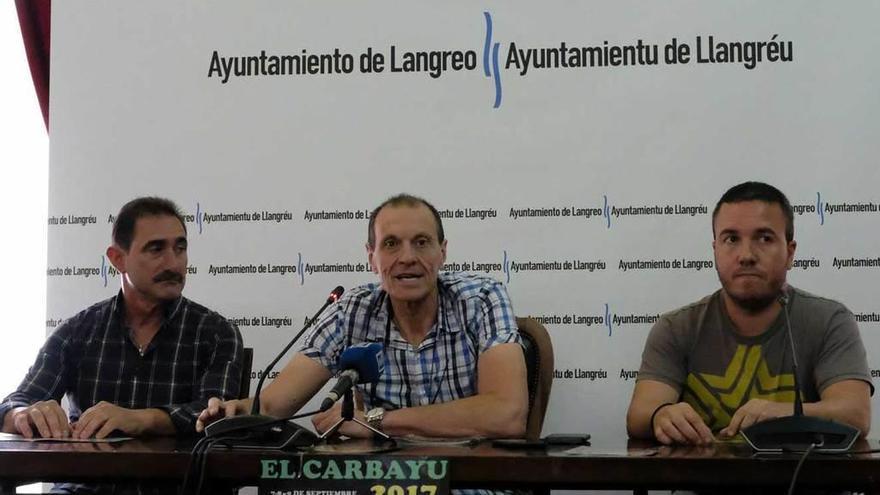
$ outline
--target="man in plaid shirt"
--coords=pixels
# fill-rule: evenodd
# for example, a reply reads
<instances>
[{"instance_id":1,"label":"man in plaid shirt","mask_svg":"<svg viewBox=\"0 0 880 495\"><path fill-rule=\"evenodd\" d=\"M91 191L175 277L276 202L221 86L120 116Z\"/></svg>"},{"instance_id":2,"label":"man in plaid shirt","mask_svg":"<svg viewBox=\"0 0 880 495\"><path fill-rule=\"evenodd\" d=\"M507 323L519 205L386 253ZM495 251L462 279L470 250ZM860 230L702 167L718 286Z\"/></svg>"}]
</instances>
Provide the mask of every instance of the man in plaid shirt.
<instances>
[{"instance_id":1,"label":"man in plaid shirt","mask_svg":"<svg viewBox=\"0 0 880 495\"><path fill-rule=\"evenodd\" d=\"M189 434L193 431L197 414L206 406L208 397L237 398L241 371L242 340L237 328L220 315L181 296L185 281L187 262L187 239L184 221L175 204L162 198L138 198L122 207L113 226L113 242L105 253L121 277L121 289L116 296L96 304L69 319L49 337L18 389L0 403L3 432L19 433L25 437L82 438L103 438L113 433L131 436ZM66 393L70 404L69 417L58 403Z\"/></svg>"},{"instance_id":2,"label":"man in plaid shirt","mask_svg":"<svg viewBox=\"0 0 880 495\"><path fill-rule=\"evenodd\" d=\"M386 201L374 210L369 223L367 252L373 271L379 275L380 283L363 286L349 292L319 320L312 332L305 337L303 347L273 382L261 394L261 412L283 418L300 409L338 370L339 355L351 344L376 341L384 344L384 372L373 393L372 386L361 392L369 411L358 408L357 418L392 436L465 437L523 437L527 414L526 370L513 311L506 291L500 283L488 277L458 273L438 273L446 258L446 243L438 210L421 198L401 194ZM225 401L213 397L199 418L198 429L221 417L248 413L253 399ZM318 432L326 431L341 418L339 405L312 418ZM340 432L350 437L367 437L373 433L354 422L345 422Z\"/></svg>"}]
</instances>

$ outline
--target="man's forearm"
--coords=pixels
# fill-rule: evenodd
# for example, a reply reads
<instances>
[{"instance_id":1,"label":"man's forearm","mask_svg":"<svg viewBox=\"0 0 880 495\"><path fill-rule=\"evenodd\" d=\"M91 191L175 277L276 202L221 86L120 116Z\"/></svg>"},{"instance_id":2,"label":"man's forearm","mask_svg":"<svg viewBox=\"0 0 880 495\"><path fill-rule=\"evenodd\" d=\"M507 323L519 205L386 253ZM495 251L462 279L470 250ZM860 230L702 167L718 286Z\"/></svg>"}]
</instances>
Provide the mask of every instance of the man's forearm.
<instances>
[{"instance_id":1,"label":"man's forearm","mask_svg":"<svg viewBox=\"0 0 880 495\"><path fill-rule=\"evenodd\" d=\"M870 429L871 415L870 386L866 381L851 379L847 379L839 381L828 386L820 392L821 400L817 402L804 404L804 413L809 416L821 417L848 424L859 429L864 437Z\"/></svg>"},{"instance_id":2,"label":"man's forearm","mask_svg":"<svg viewBox=\"0 0 880 495\"><path fill-rule=\"evenodd\" d=\"M642 401L638 403L632 403L627 413L626 421L627 433L631 438L646 439L654 439L654 434L653 429L650 423L653 412L661 403L656 404Z\"/></svg>"},{"instance_id":3,"label":"man's forearm","mask_svg":"<svg viewBox=\"0 0 880 495\"><path fill-rule=\"evenodd\" d=\"M859 429L863 437L869 433L871 419L870 416L870 402L855 399L849 400L841 398L835 398L833 399L824 399L815 403L804 403L804 414L808 416L813 416L828 419L847 424Z\"/></svg>"},{"instance_id":4,"label":"man's forearm","mask_svg":"<svg viewBox=\"0 0 880 495\"><path fill-rule=\"evenodd\" d=\"M644 439L653 439L655 434L652 422L652 417L659 407L665 404L675 404L679 402L679 391L664 382L647 379L637 381L627 413L626 420L627 431L630 437Z\"/></svg>"},{"instance_id":5,"label":"man's forearm","mask_svg":"<svg viewBox=\"0 0 880 495\"><path fill-rule=\"evenodd\" d=\"M133 410L140 425L140 435L172 435L176 434L176 429L169 415L165 411L158 409L150 408L148 409L141 409Z\"/></svg>"},{"instance_id":6,"label":"man's forearm","mask_svg":"<svg viewBox=\"0 0 880 495\"><path fill-rule=\"evenodd\" d=\"M383 430L393 436L415 435L433 437L478 437L501 438L519 438L525 435L527 413L527 405L489 395L477 395L441 404L406 408L386 412L382 425Z\"/></svg>"}]
</instances>

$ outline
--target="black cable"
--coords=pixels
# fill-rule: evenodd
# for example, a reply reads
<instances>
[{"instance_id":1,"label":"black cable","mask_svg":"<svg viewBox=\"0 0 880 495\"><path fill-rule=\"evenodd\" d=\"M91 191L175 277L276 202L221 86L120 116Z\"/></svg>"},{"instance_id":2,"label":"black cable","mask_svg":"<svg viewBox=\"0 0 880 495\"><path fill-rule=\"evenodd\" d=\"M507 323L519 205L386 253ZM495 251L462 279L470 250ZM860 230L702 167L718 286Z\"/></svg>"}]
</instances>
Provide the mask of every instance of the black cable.
<instances>
[{"instance_id":1,"label":"black cable","mask_svg":"<svg viewBox=\"0 0 880 495\"><path fill-rule=\"evenodd\" d=\"M202 491L205 480L207 476L206 473L206 466L208 455L207 455L211 448L216 442L216 441L212 442L209 442L205 448L204 452L199 460L199 467L198 465L199 472L198 481L195 492L195 495L200 495Z\"/></svg>"},{"instance_id":2,"label":"black cable","mask_svg":"<svg viewBox=\"0 0 880 495\"><path fill-rule=\"evenodd\" d=\"M236 440L243 440L253 437L253 432L244 430L238 435L227 435L211 437L204 437L198 440L192 449L190 459L181 488L181 494L201 495L207 475L207 462L208 454L214 446L221 443L229 447L234 447ZM266 428L289 421L315 415L321 411L317 410L281 418L259 425L262 428ZM194 490L190 487L194 480L195 485Z\"/></svg>"},{"instance_id":3,"label":"black cable","mask_svg":"<svg viewBox=\"0 0 880 495\"><path fill-rule=\"evenodd\" d=\"M820 443L814 443L809 446L803 454L794 472L791 482L789 486L788 495L793 495L795 486L801 469L807 458L813 451L817 447L824 445L824 441Z\"/></svg>"},{"instance_id":4,"label":"black cable","mask_svg":"<svg viewBox=\"0 0 880 495\"><path fill-rule=\"evenodd\" d=\"M190 457L181 487L181 493L186 493L189 484L190 474L192 470L193 460L196 455L196 453L199 449L202 442L206 441L207 437L203 437L196 442L191 451Z\"/></svg>"},{"instance_id":5,"label":"black cable","mask_svg":"<svg viewBox=\"0 0 880 495\"><path fill-rule=\"evenodd\" d=\"M185 494L189 493L193 493L190 487L191 482L194 478L199 479L202 475L204 471L200 468L202 460L207 452L216 440L216 438L208 437L203 437L195 444L192 450L190 459L181 488L181 493Z\"/></svg>"}]
</instances>

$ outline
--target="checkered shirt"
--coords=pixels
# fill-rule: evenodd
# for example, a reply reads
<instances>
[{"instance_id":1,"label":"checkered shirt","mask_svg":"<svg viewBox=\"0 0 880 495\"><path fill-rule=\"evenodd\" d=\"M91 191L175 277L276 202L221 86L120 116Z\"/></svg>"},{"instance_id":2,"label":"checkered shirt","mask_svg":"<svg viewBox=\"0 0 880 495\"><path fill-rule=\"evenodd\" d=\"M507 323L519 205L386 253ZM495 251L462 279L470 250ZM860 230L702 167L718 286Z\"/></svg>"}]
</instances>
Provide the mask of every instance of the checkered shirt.
<instances>
[{"instance_id":1,"label":"checkered shirt","mask_svg":"<svg viewBox=\"0 0 880 495\"><path fill-rule=\"evenodd\" d=\"M182 297L166 305L162 326L142 355L131 338L125 322L124 300L121 292L116 296L96 304L69 319L50 335L18 389L0 402L0 419L12 408L52 399L59 401L66 393L70 404L69 413L71 421L76 421L82 412L103 400L130 409L157 408L167 412L179 434L194 434L196 416L205 408L209 397L238 398L241 370L242 340L238 329L217 313Z\"/></svg>"},{"instance_id":2,"label":"checkered shirt","mask_svg":"<svg viewBox=\"0 0 880 495\"><path fill-rule=\"evenodd\" d=\"M484 276L461 273L441 273L438 278L439 300L437 319L424 340L416 348L408 343L390 318L387 293L374 283L353 289L325 314L305 338L301 352L319 362L335 374L340 355L349 345L365 342L378 342L384 345L384 372L372 397L372 386L361 389L367 408L376 407L392 409L446 402L475 395L477 382L477 365L480 354L498 344L520 342L515 318L507 291L500 282Z\"/></svg>"}]
</instances>

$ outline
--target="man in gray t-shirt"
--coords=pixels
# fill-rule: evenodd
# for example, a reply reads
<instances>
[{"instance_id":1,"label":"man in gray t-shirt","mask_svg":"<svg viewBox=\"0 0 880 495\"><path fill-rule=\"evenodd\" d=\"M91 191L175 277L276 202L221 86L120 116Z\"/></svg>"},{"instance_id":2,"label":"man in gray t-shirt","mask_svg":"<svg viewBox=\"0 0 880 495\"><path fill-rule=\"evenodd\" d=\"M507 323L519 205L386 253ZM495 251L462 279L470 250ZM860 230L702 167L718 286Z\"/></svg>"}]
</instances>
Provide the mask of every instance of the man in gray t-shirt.
<instances>
[{"instance_id":1,"label":"man in gray t-shirt","mask_svg":"<svg viewBox=\"0 0 880 495\"><path fill-rule=\"evenodd\" d=\"M720 200L713 213L713 250L722 289L695 303L666 314L652 328L643 353L642 364L627 416L627 428L631 437L654 438L663 443L707 444L713 441L713 431L726 438L757 422L792 414L795 394L790 345L786 336L783 310L788 311L797 353L805 413L854 425L865 435L870 425L870 396L873 392L864 349L854 317L842 304L787 286L785 279L794 257L793 216L790 204L780 191L766 184L749 182L732 187Z\"/></svg>"}]
</instances>

